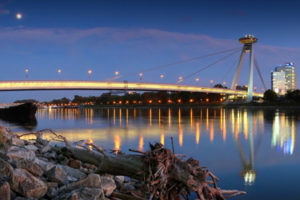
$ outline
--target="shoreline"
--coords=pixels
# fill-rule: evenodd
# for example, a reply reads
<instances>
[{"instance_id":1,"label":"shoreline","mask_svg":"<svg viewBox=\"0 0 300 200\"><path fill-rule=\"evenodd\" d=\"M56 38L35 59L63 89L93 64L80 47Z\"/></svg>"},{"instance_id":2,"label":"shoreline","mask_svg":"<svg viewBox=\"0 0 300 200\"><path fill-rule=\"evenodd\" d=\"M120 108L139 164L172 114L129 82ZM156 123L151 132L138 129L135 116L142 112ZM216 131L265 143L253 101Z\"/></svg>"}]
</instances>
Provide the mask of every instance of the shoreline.
<instances>
[{"instance_id":1,"label":"shoreline","mask_svg":"<svg viewBox=\"0 0 300 200\"><path fill-rule=\"evenodd\" d=\"M240 108L261 109L291 109L300 108L300 104L290 104L286 103L284 104L280 104L250 103L238 103L234 104L157 104L147 105L143 104L127 105L91 105L71 106L60 106L52 108L53 109L59 109L64 108L62 109L69 108L180 108L178 107L185 108L192 108L190 107L197 108Z\"/></svg>"},{"instance_id":2,"label":"shoreline","mask_svg":"<svg viewBox=\"0 0 300 200\"><path fill-rule=\"evenodd\" d=\"M164 199L168 198L175 199L180 196L193 192L202 197L203 200L210 199L210 200L225 199L225 196L233 196L243 194L246 192L235 190L222 190L216 186L216 177L205 167L199 166L199 161L193 159L183 160L174 153L174 146L172 151L163 147L163 145L158 143L151 145L149 150L144 152L139 150L129 149L132 154L124 154L118 150L114 150L110 153L86 139L76 142L69 142L67 138L54 132L50 129L46 129L39 131L16 134L1 126L0 131L0 195L2 200L48 199L61 200L68 199L75 200L79 199L84 200L118 200L122 199L145 200L150 198L159 199ZM43 133L47 133L53 134L53 139L47 140L43 139ZM35 136L35 139L21 139L29 136ZM182 174L178 176L174 176L174 174Z\"/></svg>"}]
</instances>

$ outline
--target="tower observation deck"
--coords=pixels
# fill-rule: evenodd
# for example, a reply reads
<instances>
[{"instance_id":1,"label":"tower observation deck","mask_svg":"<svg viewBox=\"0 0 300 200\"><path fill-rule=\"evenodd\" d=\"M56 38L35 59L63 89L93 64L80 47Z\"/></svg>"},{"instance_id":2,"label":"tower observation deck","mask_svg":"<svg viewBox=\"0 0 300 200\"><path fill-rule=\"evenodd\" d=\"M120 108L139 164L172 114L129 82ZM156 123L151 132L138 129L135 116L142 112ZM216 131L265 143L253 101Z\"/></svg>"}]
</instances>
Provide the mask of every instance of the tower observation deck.
<instances>
[{"instance_id":1,"label":"tower observation deck","mask_svg":"<svg viewBox=\"0 0 300 200\"><path fill-rule=\"evenodd\" d=\"M249 71L248 90L248 100L251 101L252 101L253 97L253 75L254 57L254 53L253 44L257 42L259 40L253 36L255 35L248 34L250 35L246 35L243 37L238 39L241 44L243 44L243 48L240 57L239 62L231 87L231 89L236 89L237 84L239 77L241 69L245 56L246 53L250 53L250 62Z\"/></svg>"}]
</instances>

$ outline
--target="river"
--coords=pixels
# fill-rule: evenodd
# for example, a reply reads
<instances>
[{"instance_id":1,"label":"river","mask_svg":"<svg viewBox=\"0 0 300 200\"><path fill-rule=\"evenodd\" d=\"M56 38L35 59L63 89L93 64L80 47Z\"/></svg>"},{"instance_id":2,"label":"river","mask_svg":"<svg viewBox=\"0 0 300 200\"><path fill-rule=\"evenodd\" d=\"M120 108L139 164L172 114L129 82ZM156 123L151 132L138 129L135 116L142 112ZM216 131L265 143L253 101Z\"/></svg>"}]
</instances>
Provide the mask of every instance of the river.
<instances>
[{"instance_id":1,"label":"river","mask_svg":"<svg viewBox=\"0 0 300 200\"><path fill-rule=\"evenodd\" d=\"M148 108L116 108L89 108L67 109L39 109L36 115L38 123L34 130L49 128L73 141L88 139L105 148L126 151L130 148L147 150L149 142L159 142L170 148L172 136L174 140L175 152L200 160L200 165L208 167L216 176L220 178L219 187L226 189L237 189L246 191L247 195L240 196L230 199L253 200L299 199L300 193L298 182L300 178L300 143L299 139L300 113L294 109L285 110L277 109L254 109L222 108L193 108L189 107L179 108L158 107ZM4 125L15 131L23 131L23 127L0 121Z\"/></svg>"}]
</instances>

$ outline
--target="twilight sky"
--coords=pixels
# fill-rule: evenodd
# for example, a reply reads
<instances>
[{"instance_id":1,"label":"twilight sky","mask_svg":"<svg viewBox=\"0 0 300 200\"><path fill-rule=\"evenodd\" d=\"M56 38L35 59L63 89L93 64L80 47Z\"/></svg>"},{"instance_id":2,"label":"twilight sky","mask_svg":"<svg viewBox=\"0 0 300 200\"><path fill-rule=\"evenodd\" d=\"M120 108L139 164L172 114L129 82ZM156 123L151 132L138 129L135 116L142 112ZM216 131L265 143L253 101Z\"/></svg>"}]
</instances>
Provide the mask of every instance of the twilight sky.
<instances>
[{"instance_id":1,"label":"twilight sky","mask_svg":"<svg viewBox=\"0 0 300 200\"><path fill-rule=\"evenodd\" d=\"M58 80L57 68L62 68L60 79L67 80L87 80L89 68L93 71L92 80L103 80L113 77L116 70L122 75L131 74L123 77L119 80L138 81L138 73L149 68L242 46L238 43L237 39L246 34L253 34L260 40L255 46L255 56L258 62L266 83L270 88L270 72L276 66L291 61L295 63L298 78L300 73L298 68L300 61L300 28L299 24L300 18L300 2L296 0L274 1L214 0L183 1L109 0L105 1L97 0L0 0L0 80L20 80L25 79L25 69L29 68L29 80L45 79ZM229 54L227 53L172 66L155 71L145 72L143 81L175 83L180 75L184 77ZM240 52L236 51L231 57L186 80L182 84L194 84L197 76L200 80L198 84L205 86L209 86L209 79L217 83L225 81L231 83ZM65 96L72 98L74 94L87 95L98 95L102 92L88 91L46 91L42 92L2 92L0 96L0 102L9 102L17 99L32 98L40 100L48 100ZM240 84L247 84L248 61L243 66ZM260 90L262 86L255 71L255 84ZM22 13L23 17L21 20L16 19L16 13ZM161 81L159 76L162 72L166 77Z\"/></svg>"}]
</instances>

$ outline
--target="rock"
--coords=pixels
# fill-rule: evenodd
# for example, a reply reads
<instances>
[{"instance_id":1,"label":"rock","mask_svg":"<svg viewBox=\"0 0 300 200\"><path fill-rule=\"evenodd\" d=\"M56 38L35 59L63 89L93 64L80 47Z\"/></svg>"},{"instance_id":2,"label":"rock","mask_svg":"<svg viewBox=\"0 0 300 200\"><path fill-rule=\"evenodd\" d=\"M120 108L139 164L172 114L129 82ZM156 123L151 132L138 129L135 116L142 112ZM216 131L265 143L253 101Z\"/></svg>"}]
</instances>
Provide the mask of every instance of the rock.
<instances>
[{"instance_id":1,"label":"rock","mask_svg":"<svg viewBox=\"0 0 300 200\"><path fill-rule=\"evenodd\" d=\"M118 186L120 186L124 183L125 179L125 177L123 176L115 176L114 179Z\"/></svg>"},{"instance_id":2,"label":"rock","mask_svg":"<svg viewBox=\"0 0 300 200\"><path fill-rule=\"evenodd\" d=\"M95 188L84 187L71 191L72 192L62 194L55 198L55 200L92 200L104 200L104 196L101 189Z\"/></svg>"},{"instance_id":3,"label":"rock","mask_svg":"<svg viewBox=\"0 0 300 200\"><path fill-rule=\"evenodd\" d=\"M20 146L24 146L24 141L16 137L12 137L11 140L11 144L13 145Z\"/></svg>"},{"instance_id":4,"label":"rock","mask_svg":"<svg viewBox=\"0 0 300 200\"><path fill-rule=\"evenodd\" d=\"M97 170L98 167L94 165L86 163L81 164L83 165L83 167L93 170Z\"/></svg>"},{"instance_id":5,"label":"rock","mask_svg":"<svg viewBox=\"0 0 300 200\"><path fill-rule=\"evenodd\" d=\"M35 153L33 151L29 151L23 148L14 146L9 148L8 147L7 156L9 157L11 161L15 161L16 162L21 159L30 160L34 160L35 158Z\"/></svg>"},{"instance_id":6,"label":"rock","mask_svg":"<svg viewBox=\"0 0 300 200\"><path fill-rule=\"evenodd\" d=\"M58 187L58 183L56 182L48 182L46 183L48 187Z\"/></svg>"},{"instance_id":7,"label":"rock","mask_svg":"<svg viewBox=\"0 0 300 200\"><path fill-rule=\"evenodd\" d=\"M7 162L0 158L0 173L1 177L5 177L9 179L12 177L13 173L13 169L11 165Z\"/></svg>"},{"instance_id":8,"label":"rock","mask_svg":"<svg viewBox=\"0 0 300 200\"><path fill-rule=\"evenodd\" d=\"M67 176L67 181L71 182L75 182L79 180L78 179L74 177L70 176Z\"/></svg>"},{"instance_id":9,"label":"rock","mask_svg":"<svg viewBox=\"0 0 300 200\"><path fill-rule=\"evenodd\" d=\"M62 168L58 166L55 166L48 171L46 173L47 178L51 181L59 183L63 183L67 179L67 175L66 174Z\"/></svg>"},{"instance_id":10,"label":"rock","mask_svg":"<svg viewBox=\"0 0 300 200\"><path fill-rule=\"evenodd\" d=\"M81 165L81 161L79 160L70 160L68 164L69 166L76 169L80 169Z\"/></svg>"},{"instance_id":11,"label":"rock","mask_svg":"<svg viewBox=\"0 0 300 200\"><path fill-rule=\"evenodd\" d=\"M43 148L42 146L41 152L44 153L45 153L51 150L51 147L50 142L47 142Z\"/></svg>"},{"instance_id":12,"label":"rock","mask_svg":"<svg viewBox=\"0 0 300 200\"><path fill-rule=\"evenodd\" d=\"M9 183L5 180L0 180L0 196L1 200L10 200L11 198L10 187Z\"/></svg>"},{"instance_id":13,"label":"rock","mask_svg":"<svg viewBox=\"0 0 300 200\"><path fill-rule=\"evenodd\" d=\"M67 165L68 161L68 158L67 158L61 154L59 154L56 159L57 159L59 163L63 165Z\"/></svg>"},{"instance_id":14,"label":"rock","mask_svg":"<svg viewBox=\"0 0 300 200\"><path fill-rule=\"evenodd\" d=\"M136 189L133 185L129 183L124 183L126 184L121 185L120 192L125 193L129 193L130 191L134 191Z\"/></svg>"},{"instance_id":15,"label":"rock","mask_svg":"<svg viewBox=\"0 0 300 200\"><path fill-rule=\"evenodd\" d=\"M106 196L110 196L112 192L116 189L116 185L112 175L102 175L101 178L101 185L104 192Z\"/></svg>"},{"instance_id":16,"label":"rock","mask_svg":"<svg viewBox=\"0 0 300 200\"><path fill-rule=\"evenodd\" d=\"M48 187L48 189L46 194L49 198L50 196L50 199L52 199L56 196L58 195L58 189L54 187Z\"/></svg>"},{"instance_id":17,"label":"rock","mask_svg":"<svg viewBox=\"0 0 300 200\"><path fill-rule=\"evenodd\" d=\"M104 196L101 189L95 188L91 188L85 187L83 188L79 191L79 195L80 199L99 200L102 200Z\"/></svg>"},{"instance_id":18,"label":"rock","mask_svg":"<svg viewBox=\"0 0 300 200\"><path fill-rule=\"evenodd\" d=\"M9 134L7 130L2 126L0 126L0 144L7 144L8 142L9 141L10 141L12 137L11 134Z\"/></svg>"},{"instance_id":19,"label":"rock","mask_svg":"<svg viewBox=\"0 0 300 200\"><path fill-rule=\"evenodd\" d=\"M48 152L44 154L44 158L45 157L49 159L55 160L57 156L55 152Z\"/></svg>"},{"instance_id":20,"label":"rock","mask_svg":"<svg viewBox=\"0 0 300 200\"><path fill-rule=\"evenodd\" d=\"M39 149L35 146L36 145L31 144L23 146L28 150L35 151Z\"/></svg>"},{"instance_id":21,"label":"rock","mask_svg":"<svg viewBox=\"0 0 300 200\"><path fill-rule=\"evenodd\" d=\"M87 177L76 182L71 183L67 185L65 185L59 188L59 193L67 193L74 190L78 189L82 187L98 188L101 189L101 182L100 175L96 174L89 174L88 177Z\"/></svg>"},{"instance_id":22,"label":"rock","mask_svg":"<svg viewBox=\"0 0 300 200\"><path fill-rule=\"evenodd\" d=\"M38 164L42 169L45 173L46 172L48 171L55 166L53 163L46 161L43 160L39 158L36 158L34 161L34 163Z\"/></svg>"},{"instance_id":23,"label":"rock","mask_svg":"<svg viewBox=\"0 0 300 200\"><path fill-rule=\"evenodd\" d=\"M58 183L54 182L47 182L48 189L47 192L47 196L51 198L51 199L57 195L58 193Z\"/></svg>"},{"instance_id":24,"label":"rock","mask_svg":"<svg viewBox=\"0 0 300 200\"><path fill-rule=\"evenodd\" d=\"M12 182L11 186L14 191L28 198L39 198L43 197L46 193L48 188L46 184L42 181L34 176L24 169L16 169L13 171Z\"/></svg>"},{"instance_id":25,"label":"rock","mask_svg":"<svg viewBox=\"0 0 300 200\"><path fill-rule=\"evenodd\" d=\"M124 177L124 182L127 183L131 182L131 178L130 178L127 176Z\"/></svg>"},{"instance_id":26,"label":"rock","mask_svg":"<svg viewBox=\"0 0 300 200\"><path fill-rule=\"evenodd\" d=\"M16 164L18 168L22 168L27 170L28 171L32 174L39 177L43 174L43 171L41 167L33 161L29 160L21 159L17 161L17 164Z\"/></svg>"},{"instance_id":27,"label":"rock","mask_svg":"<svg viewBox=\"0 0 300 200\"><path fill-rule=\"evenodd\" d=\"M59 166L65 171L68 176L76 178L77 180L80 179L85 178L86 176L86 174L81 171L82 170L72 168L68 166L64 165L56 165Z\"/></svg>"},{"instance_id":28,"label":"rock","mask_svg":"<svg viewBox=\"0 0 300 200\"><path fill-rule=\"evenodd\" d=\"M90 187L101 188L102 184L101 182L101 178L100 175L96 174L89 174L88 177L83 180L82 185L87 186L85 187Z\"/></svg>"}]
</instances>

